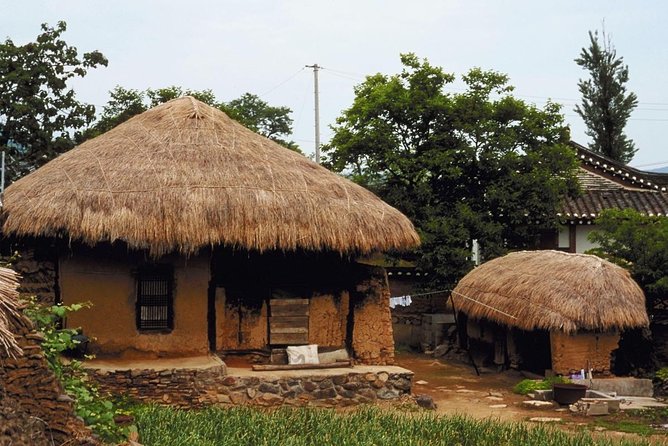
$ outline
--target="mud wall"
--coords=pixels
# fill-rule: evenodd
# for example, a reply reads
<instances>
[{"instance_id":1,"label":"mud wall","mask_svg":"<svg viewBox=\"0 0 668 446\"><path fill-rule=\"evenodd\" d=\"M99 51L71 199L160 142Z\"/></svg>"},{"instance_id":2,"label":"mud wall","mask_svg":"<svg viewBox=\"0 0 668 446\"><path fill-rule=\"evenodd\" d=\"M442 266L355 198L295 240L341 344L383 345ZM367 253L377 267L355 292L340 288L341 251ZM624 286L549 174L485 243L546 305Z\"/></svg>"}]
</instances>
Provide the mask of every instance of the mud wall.
<instances>
[{"instance_id":1,"label":"mud wall","mask_svg":"<svg viewBox=\"0 0 668 446\"><path fill-rule=\"evenodd\" d=\"M34 330L31 322L23 316L10 317L10 329L16 336L17 341L23 352L15 358L7 355L4 349L0 347L0 444L19 444L22 438L30 437L30 442L24 444L39 444L45 433L47 438L53 438L56 444L91 445L97 443L90 438L90 433L74 415L74 410L71 398L65 394L60 384L48 365L39 344L42 339ZM34 432L18 432L12 435L11 426L34 427ZM9 443L4 443L4 434L11 437Z\"/></svg>"},{"instance_id":2,"label":"mud wall","mask_svg":"<svg viewBox=\"0 0 668 446\"><path fill-rule=\"evenodd\" d=\"M345 290L336 296L329 294L314 294L310 301L309 310L309 343L321 346L343 348L346 344L347 317L349 312L349 293Z\"/></svg>"},{"instance_id":3,"label":"mud wall","mask_svg":"<svg viewBox=\"0 0 668 446\"><path fill-rule=\"evenodd\" d=\"M356 272L357 283L351 297L351 304L353 308L353 316L352 337L351 341L354 357L363 363L383 365L394 363L394 343L389 301L390 293L386 274L383 268L358 264Z\"/></svg>"},{"instance_id":4,"label":"mud wall","mask_svg":"<svg viewBox=\"0 0 668 446\"><path fill-rule=\"evenodd\" d=\"M209 278L209 256L202 254L188 259L178 256L168 256L155 262L172 265L174 272L173 303L174 315L173 330L167 332L141 331L136 328L136 283L135 272L141 265L151 262L139 253L98 248L78 248L69 254L61 256L59 265L61 298L65 304L91 301L92 307L72 314L66 322L69 328L81 327L85 335L96 339L90 344L89 351L100 356L149 357L205 354L209 351L207 332L207 297Z\"/></svg>"},{"instance_id":5,"label":"mud wall","mask_svg":"<svg viewBox=\"0 0 668 446\"><path fill-rule=\"evenodd\" d=\"M552 368L555 373L566 375L586 369L588 362L595 373L610 373L611 352L618 347L619 333L596 333L582 332L570 335L559 332L550 332L550 343L552 355Z\"/></svg>"},{"instance_id":6,"label":"mud wall","mask_svg":"<svg viewBox=\"0 0 668 446\"><path fill-rule=\"evenodd\" d=\"M257 350L266 349L268 342L268 310L265 296L248 295L254 293L252 289L247 290L241 297L231 298L225 288L216 288L216 350Z\"/></svg>"}]
</instances>

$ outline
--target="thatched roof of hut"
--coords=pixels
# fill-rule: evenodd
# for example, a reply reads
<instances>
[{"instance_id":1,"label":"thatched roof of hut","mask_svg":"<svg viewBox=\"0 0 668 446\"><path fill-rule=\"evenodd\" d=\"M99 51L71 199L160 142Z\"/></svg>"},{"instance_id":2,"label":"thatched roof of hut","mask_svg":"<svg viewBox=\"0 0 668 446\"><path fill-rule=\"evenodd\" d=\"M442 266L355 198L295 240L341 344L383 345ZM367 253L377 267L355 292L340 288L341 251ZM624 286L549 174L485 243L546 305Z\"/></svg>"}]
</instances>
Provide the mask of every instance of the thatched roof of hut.
<instances>
[{"instance_id":1,"label":"thatched roof of hut","mask_svg":"<svg viewBox=\"0 0 668 446\"><path fill-rule=\"evenodd\" d=\"M512 253L485 263L473 270L462 279L453 291L452 296L456 308L474 319L486 319L525 330L542 329L570 333L580 330L607 331L649 325L643 292L626 270L596 256L581 254L571 254L558 251L524 251Z\"/></svg>"},{"instance_id":2,"label":"thatched roof of hut","mask_svg":"<svg viewBox=\"0 0 668 446\"><path fill-rule=\"evenodd\" d=\"M5 268L0 268L0 348L9 356L14 356L21 353L21 349L17 343L11 328L12 327L11 320L18 317L18 303L17 280L16 273L12 270Z\"/></svg>"},{"instance_id":3,"label":"thatched roof of hut","mask_svg":"<svg viewBox=\"0 0 668 446\"><path fill-rule=\"evenodd\" d=\"M414 247L420 242L412 224L404 215L365 189L268 139L250 131L219 110L188 96L163 104L136 116L106 133L82 144L14 183L6 190L4 200L5 218L3 232L23 236L61 236L91 244L121 240L134 248L147 249L155 256L174 251L190 254L202 247L220 244L254 250L331 250L341 252L363 252Z\"/></svg>"}]
</instances>

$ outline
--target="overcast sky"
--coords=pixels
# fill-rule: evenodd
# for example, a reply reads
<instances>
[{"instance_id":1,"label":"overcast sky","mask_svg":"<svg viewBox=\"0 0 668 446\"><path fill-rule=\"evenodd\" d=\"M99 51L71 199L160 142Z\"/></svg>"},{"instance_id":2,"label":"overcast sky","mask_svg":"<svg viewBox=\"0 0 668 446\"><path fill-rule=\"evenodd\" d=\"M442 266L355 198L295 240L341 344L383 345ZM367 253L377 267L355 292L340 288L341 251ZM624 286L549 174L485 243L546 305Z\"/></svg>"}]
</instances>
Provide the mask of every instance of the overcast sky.
<instances>
[{"instance_id":1,"label":"overcast sky","mask_svg":"<svg viewBox=\"0 0 668 446\"><path fill-rule=\"evenodd\" d=\"M668 1L563 0L558 2L508 0L469 1L343 0L334 1L302 0L174 1L0 0L0 37L9 37L17 44L33 40L40 31L40 24L65 20L69 28L63 38L81 51L99 50L109 58L109 67L92 70L86 78L74 84L80 100L102 106L108 100L108 91L116 85L138 89L176 85L194 89L212 89L218 99L228 101L246 92L257 94L272 105L284 105L293 109L294 138L306 153L313 153L313 73L303 66L316 63L324 67L320 74L322 143L332 137L329 127L353 99L353 86L363 81L364 76L379 72L390 74L400 71L399 53L412 52L459 76L474 66L508 73L517 96L540 106L549 98L561 103L574 140L584 144L588 142L581 119L572 110L579 97L577 80L587 75L573 61L588 42L587 31L605 26L618 52L630 67L629 89L637 94L640 102L626 129L639 150L631 164L646 169L668 165L668 154L664 141L668 123Z\"/></svg>"}]
</instances>

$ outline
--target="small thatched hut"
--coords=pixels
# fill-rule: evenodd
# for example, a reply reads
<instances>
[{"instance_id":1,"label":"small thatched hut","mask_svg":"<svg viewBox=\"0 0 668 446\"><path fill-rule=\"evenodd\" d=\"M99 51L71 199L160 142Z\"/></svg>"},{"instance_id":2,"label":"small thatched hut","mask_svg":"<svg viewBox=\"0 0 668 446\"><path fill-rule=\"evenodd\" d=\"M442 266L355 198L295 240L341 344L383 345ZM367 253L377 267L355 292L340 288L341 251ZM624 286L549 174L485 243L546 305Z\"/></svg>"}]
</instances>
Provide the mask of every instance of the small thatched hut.
<instances>
[{"instance_id":1,"label":"small thatched hut","mask_svg":"<svg viewBox=\"0 0 668 446\"><path fill-rule=\"evenodd\" d=\"M495 363L520 362L538 369L551 369L558 373L565 374L589 368L601 372L610 371L610 354L616 348L621 330L649 325L643 292L626 270L596 256L555 251L525 251L512 253L479 266L464 277L453 291L452 296L455 307L468 316L468 336L495 345ZM507 336L507 329L511 329L511 336Z\"/></svg>"},{"instance_id":2,"label":"small thatched hut","mask_svg":"<svg viewBox=\"0 0 668 446\"><path fill-rule=\"evenodd\" d=\"M413 247L420 241L409 219L370 192L233 121L221 111L187 96L162 104L69 151L8 187L4 199L4 234L37 241L37 247L52 246L46 258L54 260L56 298L65 302L92 301L93 307L72 316L68 322L96 339L92 349L102 355L170 356L221 351L260 350L279 345L311 343L333 347L351 347L359 358L374 363L392 359L391 330L377 343L373 327L390 325L386 280L350 259L364 252Z\"/></svg>"}]
</instances>

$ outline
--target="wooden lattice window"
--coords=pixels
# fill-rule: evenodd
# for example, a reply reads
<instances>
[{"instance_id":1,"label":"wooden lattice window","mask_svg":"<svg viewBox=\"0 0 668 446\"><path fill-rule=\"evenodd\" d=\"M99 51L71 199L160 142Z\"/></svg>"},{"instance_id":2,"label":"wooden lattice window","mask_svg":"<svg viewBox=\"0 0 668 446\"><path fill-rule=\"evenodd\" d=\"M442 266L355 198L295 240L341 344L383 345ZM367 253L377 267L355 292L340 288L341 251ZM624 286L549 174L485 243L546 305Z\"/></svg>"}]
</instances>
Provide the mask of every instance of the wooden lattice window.
<instances>
[{"instance_id":1,"label":"wooden lattice window","mask_svg":"<svg viewBox=\"0 0 668 446\"><path fill-rule=\"evenodd\" d=\"M171 330L173 327L173 273L170 267L148 267L140 269L137 275L136 325L139 330Z\"/></svg>"}]
</instances>

